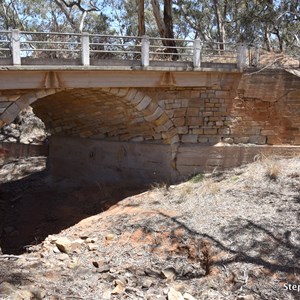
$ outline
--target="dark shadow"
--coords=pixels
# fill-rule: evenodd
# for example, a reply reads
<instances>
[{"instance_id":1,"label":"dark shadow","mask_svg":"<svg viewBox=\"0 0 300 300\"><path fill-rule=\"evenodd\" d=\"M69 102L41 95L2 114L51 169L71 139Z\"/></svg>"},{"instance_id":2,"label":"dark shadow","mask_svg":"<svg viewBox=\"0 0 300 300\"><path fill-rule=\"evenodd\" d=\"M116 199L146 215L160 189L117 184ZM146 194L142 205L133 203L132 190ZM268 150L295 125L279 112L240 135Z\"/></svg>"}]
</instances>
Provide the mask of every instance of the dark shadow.
<instances>
[{"instance_id":1,"label":"dark shadow","mask_svg":"<svg viewBox=\"0 0 300 300\"><path fill-rule=\"evenodd\" d=\"M103 212L122 199L146 190L147 186L125 185L120 183L104 184L98 182L88 185L82 185L73 180L55 178L51 178L48 170L28 175L25 171L23 175L28 176L16 181L11 181L0 184L0 243L3 253L10 254L20 254L25 252L27 248L44 240L48 235L57 233L77 223L83 219L97 214Z\"/></svg>"}]
</instances>

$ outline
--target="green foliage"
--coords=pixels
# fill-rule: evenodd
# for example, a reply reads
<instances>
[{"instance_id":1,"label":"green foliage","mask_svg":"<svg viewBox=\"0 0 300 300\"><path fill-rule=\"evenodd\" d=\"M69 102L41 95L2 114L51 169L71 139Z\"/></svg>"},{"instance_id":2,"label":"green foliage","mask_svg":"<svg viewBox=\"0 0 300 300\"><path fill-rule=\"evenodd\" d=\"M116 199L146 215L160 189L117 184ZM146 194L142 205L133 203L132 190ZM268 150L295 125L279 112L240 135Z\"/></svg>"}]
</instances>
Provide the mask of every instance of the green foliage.
<instances>
[{"instance_id":1,"label":"green foliage","mask_svg":"<svg viewBox=\"0 0 300 300\"><path fill-rule=\"evenodd\" d=\"M242 42L263 47L268 50L279 51L288 50L292 53L299 55L300 15L300 9L299 0L204 0L200 1L196 0L172 0L173 11L172 20L174 36L178 38L200 38L203 42L220 41L220 47L225 47L225 43L231 42L235 43ZM124 35L138 35L138 4L140 0L83 0L79 1L61 0L0 0L0 29L7 30L17 28L21 30L37 31L76 32L81 30L96 33L114 33ZM144 10L146 34L150 36L158 36L158 25L153 12L153 0L144 0ZM165 1L159 0L162 17Z\"/></svg>"},{"instance_id":2,"label":"green foliage","mask_svg":"<svg viewBox=\"0 0 300 300\"><path fill-rule=\"evenodd\" d=\"M199 173L195 175L190 179L190 182L194 183L198 183L202 181L203 181L204 177L205 176L201 173Z\"/></svg>"}]
</instances>

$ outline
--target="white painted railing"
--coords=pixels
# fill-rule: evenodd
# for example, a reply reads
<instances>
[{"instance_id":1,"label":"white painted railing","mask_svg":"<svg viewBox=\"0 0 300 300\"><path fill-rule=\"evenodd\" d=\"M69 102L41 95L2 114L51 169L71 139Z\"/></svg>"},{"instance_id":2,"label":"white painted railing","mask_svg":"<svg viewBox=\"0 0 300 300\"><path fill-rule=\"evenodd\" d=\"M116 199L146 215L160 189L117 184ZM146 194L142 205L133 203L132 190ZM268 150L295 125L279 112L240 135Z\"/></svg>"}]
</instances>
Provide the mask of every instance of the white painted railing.
<instances>
[{"instance_id":1,"label":"white painted railing","mask_svg":"<svg viewBox=\"0 0 300 300\"><path fill-rule=\"evenodd\" d=\"M101 59L128 60L140 61L140 65L144 67L148 67L152 61L175 61L189 61L194 68L201 68L203 63L228 63L235 64L241 69L247 64L246 59L246 47L242 45L237 46L232 44L226 44L226 50L223 50L220 43L203 43L199 40L171 39L154 38L146 36L141 37L131 36L120 36L82 33L66 33L28 32L16 30L10 31L0 31L0 58L10 59L12 65L19 66L27 59L67 59L72 60L72 64L79 64L85 66L93 65L93 61Z\"/></svg>"}]
</instances>

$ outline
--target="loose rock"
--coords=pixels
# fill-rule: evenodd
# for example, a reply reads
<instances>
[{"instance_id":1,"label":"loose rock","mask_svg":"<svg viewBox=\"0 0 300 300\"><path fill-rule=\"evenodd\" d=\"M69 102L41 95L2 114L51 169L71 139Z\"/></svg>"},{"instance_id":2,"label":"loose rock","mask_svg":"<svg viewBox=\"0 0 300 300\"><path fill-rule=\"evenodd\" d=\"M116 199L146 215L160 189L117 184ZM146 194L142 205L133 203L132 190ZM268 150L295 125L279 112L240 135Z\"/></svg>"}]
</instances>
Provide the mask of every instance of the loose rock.
<instances>
[{"instance_id":1,"label":"loose rock","mask_svg":"<svg viewBox=\"0 0 300 300\"><path fill-rule=\"evenodd\" d=\"M173 288L171 287L168 293L168 300L184 300L184 298L182 294L178 291L177 291Z\"/></svg>"}]
</instances>

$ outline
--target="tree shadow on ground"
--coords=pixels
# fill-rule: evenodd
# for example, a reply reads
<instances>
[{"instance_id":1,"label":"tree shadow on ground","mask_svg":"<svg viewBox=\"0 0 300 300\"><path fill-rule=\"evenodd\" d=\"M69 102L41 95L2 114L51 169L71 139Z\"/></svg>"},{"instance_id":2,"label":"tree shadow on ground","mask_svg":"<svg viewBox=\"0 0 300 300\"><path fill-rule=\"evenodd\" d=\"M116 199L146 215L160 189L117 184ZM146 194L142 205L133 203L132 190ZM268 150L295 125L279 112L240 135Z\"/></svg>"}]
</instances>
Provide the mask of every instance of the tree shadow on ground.
<instances>
[{"instance_id":1,"label":"tree shadow on ground","mask_svg":"<svg viewBox=\"0 0 300 300\"><path fill-rule=\"evenodd\" d=\"M293 242L291 238L291 230L283 231L273 227L274 225L268 224L260 225L246 219L239 219L233 220L229 226L221 229L217 237L194 230L175 217L170 217L160 212L159 214L173 222L171 226L170 235L174 235L177 230L182 229L187 233L189 237L205 239L211 243L218 251L222 251L228 254L231 258L212 261L212 265L218 266L227 265L238 262L249 263L261 266L275 272L278 271L288 273L296 273L300 275L300 247ZM150 224L143 224L144 230L149 230ZM294 233L300 236L300 229L296 228ZM160 224L166 224L165 220Z\"/></svg>"},{"instance_id":2,"label":"tree shadow on ground","mask_svg":"<svg viewBox=\"0 0 300 300\"><path fill-rule=\"evenodd\" d=\"M233 290L242 290L254 294L261 299L280 299L275 295L280 295L286 299L295 299L288 298L286 292L297 297L297 291L286 291L282 288L284 283L299 283L300 277L300 247L299 243L300 229L295 225L294 230L287 230L276 223L276 220L269 221L263 220L259 223L246 219L240 218L234 219L226 226L216 228L215 234L210 234L193 229L188 222L188 216L180 214L174 217L157 209L157 214L151 218L147 217L131 224L129 219L122 228L122 232L126 231L126 226L129 230L142 230L141 242L144 242L143 238L151 234L156 237L150 251L157 254L162 247L167 253L167 258L180 256L186 258L186 262L191 261L199 266L197 270L177 278L181 280L188 280L192 278L204 278L217 268L229 274L223 277L226 288L231 285ZM117 217L122 220L122 215Z\"/></svg>"},{"instance_id":3,"label":"tree shadow on ground","mask_svg":"<svg viewBox=\"0 0 300 300\"><path fill-rule=\"evenodd\" d=\"M50 234L54 234L75 224L85 218L103 212L122 199L141 192L147 189L147 186L127 185L120 183L108 184L104 184L97 182L87 185L83 185L73 180L51 178L47 169L43 171L35 173L21 179L0 184L0 243L3 253L18 254L25 252L27 248L42 241Z\"/></svg>"}]
</instances>

